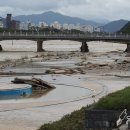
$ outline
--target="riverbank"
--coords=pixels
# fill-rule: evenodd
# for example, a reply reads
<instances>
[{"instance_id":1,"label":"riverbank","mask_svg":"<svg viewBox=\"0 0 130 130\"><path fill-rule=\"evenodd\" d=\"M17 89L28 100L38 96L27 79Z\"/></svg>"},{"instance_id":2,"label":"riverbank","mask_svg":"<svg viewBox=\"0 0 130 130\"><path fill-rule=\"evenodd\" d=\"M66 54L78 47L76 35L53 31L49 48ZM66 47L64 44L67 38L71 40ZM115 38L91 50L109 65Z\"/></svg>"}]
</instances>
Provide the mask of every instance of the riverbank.
<instances>
[{"instance_id":1,"label":"riverbank","mask_svg":"<svg viewBox=\"0 0 130 130\"><path fill-rule=\"evenodd\" d=\"M46 124L42 126L41 126L39 130L70 130L84 130L86 125L85 125L85 111L91 108L93 109L100 110L110 110L123 111L125 109L130 110L130 105L129 107L130 101L128 100L130 97L130 87L128 87L124 89L116 92L114 93L109 94L109 95L102 98L96 103L93 104L89 106L83 108L77 111L73 112L70 114L64 116L61 120L51 123ZM113 122L113 124L115 123L116 125L116 122ZM86 117L86 118L90 118L88 117Z\"/></svg>"},{"instance_id":2,"label":"riverbank","mask_svg":"<svg viewBox=\"0 0 130 130\"><path fill-rule=\"evenodd\" d=\"M129 67L129 57L127 57L127 54L123 53L125 46L120 44L106 43L97 43L89 44L90 53L81 53L77 51L70 52L68 51L61 52L59 51L54 52L50 52L51 49L55 51L58 45L58 50L66 48L71 50L71 44L72 46L72 50L78 50L80 47L79 43L69 42L65 46L61 45L60 47L61 42L55 42L45 43L45 47L49 51L38 53L34 52L36 47L35 43L27 42L28 47L22 40L22 52L15 52L19 48L20 50L20 45L14 42L12 47L16 44L18 48L13 48L14 50L13 53L7 52L1 52L2 58L10 55L11 58L16 60L16 58L21 59L22 56L26 54L27 59L19 64L14 66L8 66L1 70L4 75L0 75L0 82L8 82L15 77L31 77L32 75L36 77L41 78L56 86L57 88L56 90L61 90L57 93L58 97L51 97L55 90L50 92L40 98L36 98L24 100L20 100L16 99L12 100L0 100L0 123L1 121L0 129L8 130L12 129L13 130L17 129L20 130L35 130L39 128L42 124L61 119L65 115L79 109L84 106L91 104L96 101L103 96L107 94L124 88L130 85L130 82L128 78L121 78L117 76L130 76ZM84 87L86 93L82 92L79 95L79 88L76 89L77 86L84 90ZM29 45L33 50L29 49L30 52L27 52ZM15 73L12 75L5 75L11 72ZM8 46L7 42L4 49L6 50ZM88 94L88 89L89 91L91 95ZM74 95L71 95L73 91ZM12 48L7 49L11 50ZM13 54L11 57L11 53Z\"/></svg>"}]
</instances>

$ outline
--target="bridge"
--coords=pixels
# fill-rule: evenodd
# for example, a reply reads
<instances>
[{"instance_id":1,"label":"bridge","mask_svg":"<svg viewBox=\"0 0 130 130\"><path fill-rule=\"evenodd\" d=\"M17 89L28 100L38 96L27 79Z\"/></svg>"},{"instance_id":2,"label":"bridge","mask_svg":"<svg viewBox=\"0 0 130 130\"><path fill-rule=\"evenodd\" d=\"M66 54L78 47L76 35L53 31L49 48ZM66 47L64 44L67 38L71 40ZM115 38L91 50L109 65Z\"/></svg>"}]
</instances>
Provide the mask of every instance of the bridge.
<instances>
[{"instance_id":1,"label":"bridge","mask_svg":"<svg viewBox=\"0 0 130 130\"><path fill-rule=\"evenodd\" d=\"M5 40L30 40L37 41L37 52L39 52L44 51L43 46L43 42L49 40L66 40L77 41L82 43L81 46L81 52L89 52L89 48L88 47L87 42L92 41L97 41L114 42L118 42L123 44L127 44L127 47L125 51L129 53L130 53L130 35L115 35L117 34L111 35L105 35L89 34L32 34L34 33L30 34L24 33L25 34L21 33L10 33L10 32L5 34L4 32L0 34L0 41Z\"/></svg>"}]
</instances>

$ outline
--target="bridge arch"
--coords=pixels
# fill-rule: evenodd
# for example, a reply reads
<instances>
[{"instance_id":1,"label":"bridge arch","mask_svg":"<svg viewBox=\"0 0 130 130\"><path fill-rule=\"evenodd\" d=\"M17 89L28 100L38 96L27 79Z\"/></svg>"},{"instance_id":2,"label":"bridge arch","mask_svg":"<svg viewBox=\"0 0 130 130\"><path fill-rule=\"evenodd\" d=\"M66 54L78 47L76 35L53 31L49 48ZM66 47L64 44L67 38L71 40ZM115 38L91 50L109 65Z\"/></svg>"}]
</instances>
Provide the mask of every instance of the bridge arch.
<instances>
[{"instance_id":1,"label":"bridge arch","mask_svg":"<svg viewBox=\"0 0 130 130\"><path fill-rule=\"evenodd\" d=\"M87 45L87 49L93 52L107 52L111 51L122 50L122 51L126 49L126 44L122 44L118 43L110 42L94 41L87 41L86 43ZM47 41L43 41L43 49L48 50L49 50L49 47L51 52L53 47L54 47L54 50L57 51L59 47L62 50L60 51L64 51L64 46L67 47L68 45L68 50L70 50L69 47L70 45L70 49L72 45L73 46L72 44L74 44L74 46L78 46L74 49L72 50L77 50L79 51L82 45L82 42L70 40L45 40Z\"/></svg>"},{"instance_id":2,"label":"bridge arch","mask_svg":"<svg viewBox=\"0 0 130 130\"><path fill-rule=\"evenodd\" d=\"M64 46L65 44L68 44L69 47L71 45L72 46L71 41L74 44L74 43L78 43L81 46L79 47L81 51L81 52L89 52L88 46L86 41L82 41L82 42L81 41L77 41L77 40L67 40L67 39L66 40L57 40L56 38L55 40L45 40L45 41L37 41L37 50L38 52L44 51L44 44L49 41L56 41L57 42L57 41L60 41L62 46ZM65 42L65 41L68 41L68 42ZM54 42L55 43L55 42ZM68 43L69 43L69 44ZM43 45L42 44L43 44ZM60 44L59 45L60 45ZM70 45L69 44L70 44ZM81 45L80 44L81 44Z\"/></svg>"},{"instance_id":3,"label":"bridge arch","mask_svg":"<svg viewBox=\"0 0 130 130\"><path fill-rule=\"evenodd\" d=\"M3 50L1 51L8 52L18 52L16 51L21 52L36 52L37 48L37 41L32 40L34 41L30 40L3 40L1 41L0 42L1 47L2 45Z\"/></svg>"},{"instance_id":4,"label":"bridge arch","mask_svg":"<svg viewBox=\"0 0 130 130\"><path fill-rule=\"evenodd\" d=\"M48 50L53 51L53 47L54 47L54 51L60 51L61 48L61 51L66 51L70 50L75 51L77 50L78 52L81 48L82 44L81 40L79 43L79 41L71 40L48 40L44 41L41 41L43 45L43 48L41 45L40 49L41 48L45 49L40 51ZM0 42L0 43L5 51L11 50L12 51L36 51L37 49L37 41L31 40L12 40L14 41L10 40L4 40ZM97 48L101 48L103 51L104 49L110 51L114 50L112 47L114 47L119 48L115 50L126 50L126 44L121 46L123 47L122 48L117 46L118 42L117 44L115 43L110 44L109 41L107 46L107 42L93 41L89 42L89 41L86 42L87 46L87 49L94 52L99 52L99 49ZM125 51L129 51L130 49L128 49L128 50ZM21 44L25 43L24 44L24 45ZM128 45L127 49L128 48L129 47ZM19 45L21 46L16 46ZM104 45L105 43L105 47ZM26 48L25 46L26 44ZM110 48L112 49L109 49Z\"/></svg>"}]
</instances>

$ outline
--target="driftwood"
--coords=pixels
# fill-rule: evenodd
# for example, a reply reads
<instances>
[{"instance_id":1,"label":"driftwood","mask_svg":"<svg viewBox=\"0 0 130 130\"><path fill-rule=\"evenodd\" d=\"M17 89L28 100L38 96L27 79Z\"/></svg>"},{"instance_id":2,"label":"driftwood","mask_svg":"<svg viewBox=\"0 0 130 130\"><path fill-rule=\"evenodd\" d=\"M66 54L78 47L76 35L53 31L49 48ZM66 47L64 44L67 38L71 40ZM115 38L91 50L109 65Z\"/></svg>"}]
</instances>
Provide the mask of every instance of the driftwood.
<instances>
[{"instance_id":1,"label":"driftwood","mask_svg":"<svg viewBox=\"0 0 130 130\"><path fill-rule=\"evenodd\" d=\"M27 84L32 85L33 88L38 88L36 87L43 89L51 89L56 88L54 86L49 84L49 83L38 78L26 79L18 78L16 78L12 81L10 81L16 84Z\"/></svg>"}]
</instances>

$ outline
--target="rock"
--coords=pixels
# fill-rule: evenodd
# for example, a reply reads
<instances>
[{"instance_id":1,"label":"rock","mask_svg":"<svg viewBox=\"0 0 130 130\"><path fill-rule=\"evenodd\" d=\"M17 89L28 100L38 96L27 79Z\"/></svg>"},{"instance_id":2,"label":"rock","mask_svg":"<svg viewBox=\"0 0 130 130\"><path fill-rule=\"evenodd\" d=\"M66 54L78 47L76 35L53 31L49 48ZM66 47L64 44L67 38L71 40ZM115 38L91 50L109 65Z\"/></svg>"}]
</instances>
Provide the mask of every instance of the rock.
<instances>
[{"instance_id":1,"label":"rock","mask_svg":"<svg viewBox=\"0 0 130 130\"><path fill-rule=\"evenodd\" d=\"M130 53L127 53L125 57L130 57Z\"/></svg>"},{"instance_id":2,"label":"rock","mask_svg":"<svg viewBox=\"0 0 130 130\"><path fill-rule=\"evenodd\" d=\"M100 64L99 66L101 67L108 66L108 64Z\"/></svg>"},{"instance_id":3,"label":"rock","mask_svg":"<svg viewBox=\"0 0 130 130\"><path fill-rule=\"evenodd\" d=\"M115 63L119 64L123 64L124 62L124 61L119 59L115 61L117 62Z\"/></svg>"}]
</instances>

